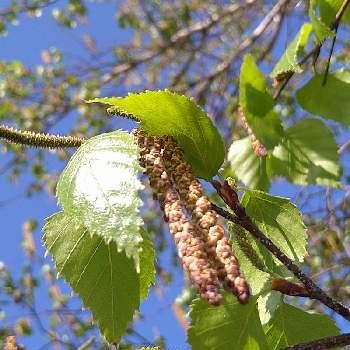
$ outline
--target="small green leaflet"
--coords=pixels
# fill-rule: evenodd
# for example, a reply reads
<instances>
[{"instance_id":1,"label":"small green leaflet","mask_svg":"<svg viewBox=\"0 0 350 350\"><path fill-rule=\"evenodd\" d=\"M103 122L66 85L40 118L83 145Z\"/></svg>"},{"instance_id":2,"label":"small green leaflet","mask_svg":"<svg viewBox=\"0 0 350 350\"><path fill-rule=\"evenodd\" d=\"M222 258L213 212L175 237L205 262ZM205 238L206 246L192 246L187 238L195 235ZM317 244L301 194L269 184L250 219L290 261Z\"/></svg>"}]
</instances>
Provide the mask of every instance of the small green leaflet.
<instances>
[{"instance_id":1,"label":"small green leaflet","mask_svg":"<svg viewBox=\"0 0 350 350\"><path fill-rule=\"evenodd\" d=\"M326 85L322 87L323 74L316 75L297 91L296 96L298 102L303 109L313 114L321 116L328 119L334 120L347 126L350 125L350 70L339 70L328 75Z\"/></svg>"},{"instance_id":2,"label":"small green leaflet","mask_svg":"<svg viewBox=\"0 0 350 350\"><path fill-rule=\"evenodd\" d=\"M326 39L335 35L334 33L326 23L324 23L323 18L320 18L317 13L319 2L318 0L310 0L309 11L309 16L312 24L313 30L315 34L318 41L322 42Z\"/></svg>"},{"instance_id":3,"label":"small green leaflet","mask_svg":"<svg viewBox=\"0 0 350 350\"><path fill-rule=\"evenodd\" d=\"M44 229L43 241L46 248L51 253L59 274L69 283L74 292L78 293L82 300L85 307L89 307L103 334L109 342L118 342L126 330L128 323L132 321L133 313L138 309L140 301L140 294L145 297L150 281L151 269L154 265L153 256L149 254L142 259L140 275L136 271L133 260L127 257L124 252L119 251L114 241L106 243L102 236L92 235L80 224L70 216L63 212L59 212L48 219ZM144 249L149 249L148 244Z\"/></svg>"},{"instance_id":4,"label":"small green leaflet","mask_svg":"<svg viewBox=\"0 0 350 350\"><path fill-rule=\"evenodd\" d=\"M283 129L279 115L274 110L274 103L273 99L266 90L265 83L265 78L261 71L258 68L252 56L250 55L246 55L243 60L240 76L240 104L248 124L259 141L268 149L272 149L279 141L283 134Z\"/></svg>"},{"instance_id":5,"label":"small green leaflet","mask_svg":"<svg viewBox=\"0 0 350 350\"><path fill-rule=\"evenodd\" d=\"M188 341L193 350L268 350L268 348L256 306L256 297L251 297L248 305L241 305L232 294L224 293L222 302L220 306L212 306L204 300L196 299L191 306L189 314L191 318L191 323L188 332Z\"/></svg>"},{"instance_id":6,"label":"small green leaflet","mask_svg":"<svg viewBox=\"0 0 350 350\"><path fill-rule=\"evenodd\" d=\"M296 36L293 41L288 47L274 68L271 74L272 77L277 77L282 74L289 72L301 73L303 70L299 65L297 60L298 56L303 50L307 43L309 36L312 31L312 25L309 23L304 23L300 30Z\"/></svg>"},{"instance_id":7,"label":"small green leaflet","mask_svg":"<svg viewBox=\"0 0 350 350\"><path fill-rule=\"evenodd\" d=\"M290 277L291 273L276 259L272 255L267 249L258 242L246 231L237 225L230 225L229 226L231 237L232 248L240 264L240 268L243 272L254 295L259 294L266 290L271 288L271 282L273 278L280 277Z\"/></svg>"},{"instance_id":8,"label":"small green leaflet","mask_svg":"<svg viewBox=\"0 0 350 350\"><path fill-rule=\"evenodd\" d=\"M265 329L266 337L269 345L269 349L276 350L284 348L289 346L322 338L329 336L334 336L339 334L339 331L334 322L329 316L313 313L309 313L299 308L283 303L281 303L270 322L264 327Z\"/></svg>"},{"instance_id":9,"label":"small green leaflet","mask_svg":"<svg viewBox=\"0 0 350 350\"><path fill-rule=\"evenodd\" d=\"M266 272L267 268L263 257L258 250L256 246L256 242L248 236L245 230L235 225L229 225L230 235L230 242L232 246L232 250L238 260L240 265L240 269L243 273L252 291L253 295L257 295L269 287L271 278L270 274Z\"/></svg>"},{"instance_id":10,"label":"small green leaflet","mask_svg":"<svg viewBox=\"0 0 350 350\"><path fill-rule=\"evenodd\" d=\"M88 102L90 103L97 102L113 106L108 110L113 113L131 115L135 118L140 121L140 127L151 135L159 136L170 135L174 137L184 151L185 156L187 160L192 166L197 176L207 180L209 180L216 175L225 158L225 150L223 140L218 131L206 113L189 98L167 91L148 91L138 94L130 94L124 98L119 97L105 98L97 98Z\"/></svg>"},{"instance_id":11,"label":"small green leaflet","mask_svg":"<svg viewBox=\"0 0 350 350\"><path fill-rule=\"evenodd\" d=\"M66 214L74 216L77 222L87 228L91 234L101 235L108 244L112 240L117 243L118 250L125 250L126 254L133 257L138 269L140 249L142 238L140 227L144 224L139 211L142 202L139 196L139 192L143 187L137 176L143 171L138 162L138 148L133 142L133 137L127 132L119 130L107 134L103 134L92 138L85 142L75 153L62 173L57 186L57 195L59 204L63 207Z\"/></svg>"},{"instance_id":12,"label":"small green leaflet","mask_svg":"<svg viewBox=\"0 0 350 350\"><path fill-rule=\"evenodd\" d=\"M306 249L307 239L306 229L300 212L287 198L273 196L261 191L253 190L246 190L241 200L242 204L245 208L247 213L263 233L285 254L296 262L302 262L304 257L307 253Z\"/></svg>"},{"instance_id":13,"label":"small green leaflet","mask_svg":"<svg viewBox=\"0 0 350 350\"><path fill-rule=\"evenodd\" d=\"M279 146L274 149L269 165L272 169L273 173L285 176L290 182L304 185L311 184L315 184L339 187L341 186L340 180L341 170L335 139L331 131L319 120L315 119L305 118L285 131L285 137Z\"/></svg>"},{"instance_id":14,"label":"small green leaflet","mask_svg":"<svg viewBox=\"0 0 350 350\"><path fill-rule=\"evenodd\" d=\"M270 180L268 177L266 170L266 157L260 157L256 155L253 149L250 141L248 137L233 142L230 147L228 154L228 160L230 164L231 169L240 181L254 189L260 189L258 190L268 191L270 184Z\"/></svg>"},{"instance_id":15,"label":"small green leaflet","mask_svg":"<svg viewBox=\"0 0 350 350\"><path fill-rule=\"evenodd\" d=\"M259 313L259 315L262 325L264 325L270 321L270 320L274 315L276 311L279 306L283 301L283 297L281 293L273 290L271 290L271 291L263 295L259 296L258 300L257 301L257 305Z\"/></svg>"},{"instance_id":16,"label":"small green leaflet","mask_svg":"<svg viewBox=\"0 0 350 350\"><path fill-rule=\"evenodd\" d=\"M155 276L156 272L155 269L155 265L156 253L154 249L153 244L148 234L143 230L141 230L142 235L143 239L142 246L142 250L140 256L140 276L139 274L140 282L140 301L147 297L149 291L150 285L155 283Z\"/></svg>"},{"instance_id":17,"label":"small green leaflet","mask_svg":"<svg viewBox=\"0 0 350 350\"><path fill-rule=\"evenodd\" d=\"M322 20L326 25L331 26L331 25L334 21L337 13L344 1L345 0L319 0L320 14L320 18L321 16ZM350 8L348 7L342 17L341 22L345 22L349 23L350 21Z\"/></svg>"}]
</instances>

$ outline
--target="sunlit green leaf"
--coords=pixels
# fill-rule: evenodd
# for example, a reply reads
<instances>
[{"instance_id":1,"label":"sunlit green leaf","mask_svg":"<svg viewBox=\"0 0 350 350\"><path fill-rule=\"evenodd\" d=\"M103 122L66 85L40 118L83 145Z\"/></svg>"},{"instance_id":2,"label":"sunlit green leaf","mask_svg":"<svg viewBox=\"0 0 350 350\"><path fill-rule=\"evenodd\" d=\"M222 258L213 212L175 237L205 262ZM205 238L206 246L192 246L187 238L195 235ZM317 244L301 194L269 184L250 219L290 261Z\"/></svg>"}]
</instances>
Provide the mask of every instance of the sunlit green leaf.
<instances>
[{"instance_id":1,"label":"sunlit green leaf","mask_svg":"<svg viewBox=\"0 0 350 350\"><path fill-rule=\"evenodd\" d=\"M266 90L265 83L265 78L261 71L258 68L252 56L247 54L244 58L240 75L240 104L249 126L257 138L268 149L272 149L279 141L283 134L283 130L279 115L274 110L274 103L273 99Z\"/></svg>"},{"instance_id":2,"label":"sunlit green leaf","mask_svg":"<svg viewBox=\"0 0 350 350\"><path fill-rule=\"evenodd\" d=\"M274 196L261 191L251 190L246 190L242 198L242 204L245 208L247 213L253 221L266 236L274 242L276 246L289 257L297 262L302 262L306 252L307 237L306 232L306 228L303 222L300 211L286 198Z\"/></svg>"},{"instance_id":3,"label":"sunlit green leaf","mask_svg":"<svg viewBox=\"0 0 350 350\"><path fill-rule=\"evenodd\" d=\"M269 160L269 165L274 173L285 176L291 182L304 185L309 184L315 184L339 187L341 186L340 182L341 169L338 156L336 143L332 132L319 120L306 118L286 130L284 139L281 143L273 152L273 156Z\"/></svg>"},{"instance_id":4,"label":"sunlit green leaf","mask_svg":"<svg viewBox=\"0 0 350 350\"><path fill-rule=\"evenodd\" d=\"M246 231L237 225L229 225L231 236L231 242L233 250L240 264L240 268L248 282L253 294L256 295L271 288L271 280L277 276L282 277L290 277L291 275L289 271L276 259L272 255L267 249L258 242Z\"/></svg>"},{"instance_id":5,"label":"sunlit green leaf","mask_svg":"<svg viewBox=\"0 0 350 350\"><path fill-rule=\"evenodd\" d=\"M336 15L344 1L345 0L319 0L320 16L322 20L326 25L331 26L331 25L335 20ZM344 13L342 17L342 22L347 22L347 24L350 20L350 8L347 8Z\"/></svg>"},{"instance_id":6,"label":"sunlit green leaf","mask_svg":"<svg viewBox=\"0 0 350 350\"><path fill-rule=\"evenodd\" d=\"M314 34L315 32L316 37L319 42L323 42L326 39L334 36L334 32L330 29L330 26L326 24L323 20L323 18L319 17L317 13L319 4L319 0L310 0L309 11L309 15L313 28Z\"/></svg>"},{"instance_id":7,"label":"sunlit green leaf","mask_svg":"<svg viewBox=\"0 0 350 350\"><path fill-rule=\"evenodd\" d=\"M288 47L274 68L271 74L272 77L276 77L284 73L290 72L301 73L303 69L299 65L297 60L298 56L303 50L307 43L310 34L312 30L312 25L309 23L304 23L300 30L296 36L293 41Z\"/></svg>"},{"instance_id":8,"label":"sunlit green leaf","mask_svg":"<svg viewBox=\"0 0 350 350\"><path fill-rule=\"evenodd\" d=\"M142 250L140 256L140 301L147 297L149 291L150 285L155 283L155 256L156 254L151 240L149 236L144 230L141 231L143 239L142 246Z\"/></svg>"},{"instance_id":9,"label":"sunlit green leaf","mask_svg":"<svg viewBox=\"0 0 350 350\"><path fill-rule=\"evenodd\" d=\"M268 348L260 321L256 305L256 297L251 297L248 305L241 305L232 294L224 293L224 297L220 306L212 306L206 301L197 299L192 303L190 311L191 323L188 332L188 340L193 350L210 350L214 349L221 350L267 350Z\"/></svg>"},{"instance_id":10,"label":"sunlit green leaf","mask_svg":"<svg viewBox=\"0 0 350 350\"><path fill-rule=\"evenodd\" d=\"M97 136L86 141L73 156L61 175L57 187L57 193L58 201L68 215L73 215L77 222L85 226L91 234L101 235L107 243L115 241L119 250L125 250L127 256L133 256L138 267L141 248L142 236L140 232L140 226L144 224L139 211L142 202L139 196L139 190L143 188L137 176L142 170L138 162L138 148L134 145L132 136L126 132L118 130L114 132Z\"/></svg>"},{"instance_id":11,"label":"sunlit green leaf","mask_svg":"<svg viewBox=\"0 0 350 350\"><path fill-rule=\"evenodd\" d=\"M75 219L61 212L50 217L45 225L43 241L49 253L51 253L59 274L70 284L74 292L78 293L83 302L84 306L91 309L94 319L98 324L102 333L109 342L118 342L126 330L128 323L132 321L133 313L138 309L140 300L140 278L135 268L133 260L127 257L124 252L120 252L114 240L107 244L103 238L97 234L92 235L81 225L76 223Z\"/></svg>"},{"instance_id":12,"label":"sunlit green leaf","mask_svg":"<svg viewBox=\"0 0 350 350\"><path fill-rule=\"evenodd\" d=\"M270 321L270 320L274 315L279 306L283 301L283 298L281 293L273 290L263 295L259 296L257 303L259 314L260 319L262 324L264 325Z\"/></svg>"},{"instance_id":13,"label":"sunlit green leaf","mask_svg":"<svg viewBox=\"0 0 350 350\"><path fill-rule=\"evenodd\" d=\"M334 120L345 125L350 125L350 71L346 70L340 70L333 73L330 73L327 78L327 82L325 86L322 85L324 75L320 74L315 76L310 80L300 89L296 92L297 101L303 109L313 114L321 116L328 119Z\"/></svg>"},{"instance_id":14,"label":"sunlit green leaf","mask_svg":"<svg viewBox=\"0 0 350 350\"><path fill-rule=\"evenodd\" d=\"M275 350L281 349L289 346L322 338L329 336L334 336L339 334L339 331L334 322L329 316L313 313L309 313L299 308L283 303L278 308L273 317L265 327L266 336L270 349Z\"/></svg>"},{"instance_id":15,"label":"sunlit green leaf","mask_svg":"<svg viewBox=\"0 0 350 350\"><path fill-rule=\"evenodd\" d=\"M189 98L185 96L178 95L169 91L148 91L138 94L130 94L124 98L117 97L109 98L99 98L89 101L102 103L113 106L110 111L116 113L123 113L131 115L140 121L140 127L150 134L158 136L169 135L173 136L184 150L185 156L192 166L197 176L209 180L216 175L223 162L225 155L224 143L218 131L206 113Z\"/></svg>"},{"instance_id":16,"label":"sunlit green leaf","mask_svg":"<svg viewBox=\"0 0 350 350\"><path fill-rule=\"evenodd\" d=\"M268 191L270 185L270 181L267 174L266 169L266 157L260 157L256 155L253 149L250 141L248 137L243 139L235 141L231 144L228 154L228 160L230 164L231 169L240 181L254 189L258 189Z\"/></svg>"}]
</instances>

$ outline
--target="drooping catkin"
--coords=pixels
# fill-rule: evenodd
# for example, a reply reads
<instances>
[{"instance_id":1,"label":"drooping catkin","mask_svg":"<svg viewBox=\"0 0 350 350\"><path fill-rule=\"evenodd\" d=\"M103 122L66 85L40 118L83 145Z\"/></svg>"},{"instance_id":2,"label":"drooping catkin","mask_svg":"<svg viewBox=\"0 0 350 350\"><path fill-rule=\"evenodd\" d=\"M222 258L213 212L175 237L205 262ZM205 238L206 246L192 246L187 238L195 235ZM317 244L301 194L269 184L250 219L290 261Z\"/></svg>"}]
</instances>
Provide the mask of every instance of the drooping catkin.
<instances>
[{"instance_id":1,"label":"drooping catkin","mask_svg":"<svg viewBox=\"0 0 350 350\"><path fill-rule=\"evenodd\" d=\"M260 157L264 157L267 155L267 151L263 144L258 140L253 131L248 124L248 123L245 116L241 106L238 106L238 114L240 121L242 125L247 131L249 138L253 148L256 155Z\"/></svg>"},{"instance_id":2,"label":"drooping catkin","mask_svg":"<svg viewBox=\"0 0 350 350\"><path fill-rule=\"evenodd\" d=\"M141 130L136 129L133 132L140 150L140 163L146 170L154 196L159 202L164 212L165 218L168 223L170 232L173 236L183 267L192 283L196 285L202 298L206 299L210 304L217 305L220 303L221 297L219 290L219 283L216 270L212 268L205 249L205 245L198 236L195 229L186 216L184 207L166 172L162 157L162 139L145 135Z\"/></svg>"},{"instance_id":3,"label":"drooping catkin","mask_svg":"<svg viewBox=\"0 0 350 350\"><path fill-rule=\"evenodd\" d=\"M206 243L206 250L218 273L218 277L222 281L225 288L237 296L238 300L244 304L248 302L249 294L249 288L244 277L240 273L238 261L234 255L225 234L224 228L218 221L218 216L216 212L210 209L210 201L204 194L202 184L195 178L191 165L184 159L182 151L173 138L167 137L164 144L164 150L163 154L166 170L171 176L183 202L188 210L191 214L196 227L202 238Z\"/></svg>"}]
</instances>

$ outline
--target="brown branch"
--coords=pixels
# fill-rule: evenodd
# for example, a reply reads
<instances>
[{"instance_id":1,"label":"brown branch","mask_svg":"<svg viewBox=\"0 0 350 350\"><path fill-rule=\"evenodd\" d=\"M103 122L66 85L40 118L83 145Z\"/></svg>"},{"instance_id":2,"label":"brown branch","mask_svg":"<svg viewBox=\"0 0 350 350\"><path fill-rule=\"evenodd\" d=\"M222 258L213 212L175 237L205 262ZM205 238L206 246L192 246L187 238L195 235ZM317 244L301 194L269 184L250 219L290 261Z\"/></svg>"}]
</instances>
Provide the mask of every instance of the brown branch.
<instances>
[{"instance_id":1,"label":"brown branch","mask_svg":"<svg viewBox=\"0 0 350 350\"><path fill-rule=\"evenodd\" d=\"M264 60L265 58L271 51L275 45L280 33L282 26L286 13L287 12L282 10L275 18L274 22L274 26L272 30L271 38L265 47L264 47L257 60L258 63Z\"/></svg>"},{"instance_id":2,"label":"brown branch","mask_svg":"<svg viewBox=\"0 0 350 350\"><path fill-rule=\"evenodd\" d=\"M240 55L253 45L257 41L270 25L276 16L278 16L293 0L279 0L274 6L266 15L263 19L248 37L235 49L229 57L222 62L217 65L213 72L206 76L201 78L193 84L193 86L200 85L200 90L202 90L207 86L215 79L230 69L231 65L240 57Z\"/></svg>"},{"instance_id":3,"label":"brown branch","mask_svg":"<svg viewBox=\"0 0 350 350\"><path fill-rule=\"evenodd\" d=\"M346 333L341 335L328 337L317 340L311 342L290 346L283 349L281 350L320 350L329 349L341 346L350 345L350 333Z\"/></svg>"},{"instance_id":4,"label":"brown branch","mask_svg":"<svg viewBox=\"0 0 350 350\"><path fill-rule=\"evenodd\" d=\"M284 279L274 279L272 282L271 289L279 292L285 295L303 297L309 297L309 293L304 286L299 285L288 281Z\"/></svg>"},{"instance_id":5,"label":"brown branch","mask_svg":"<svg viewBox=\"0 0 350 350\"><path fill-rule=\"evenodd\" d=\"M294 275L305 287L309 294L309 298L314 299L319 301L340 315L346 320L350 321L350 310L340 303L334 300L317 285L287 256L258 228L246 214L244 208L239 201L237 192L226 182L223 185L216 181L211 182L220 196L233 211L234 215L212 203L213 209L220 215L226 219L242 227L249 232L267 249L290 271L294 274Z\"/></svg>"},{"instance_id":6,"label":"brown branch","mask_svg":"<svg viewBox=\"0 0 350 350\"><path fill-rule=\"evenodd\" d=\"M239 5L235 4L229 6L219 14L212 15L210 19L198 22L186 28L181 29L172 35L169 41L165 44L160 44L158 48L154 51L150 51L138 56L139 57L128 62L119 64L112 69L112 71L102 76L101 80L105 84L111 82L113 79L121 74L126 73L132 69L144 63L151 61L159 55L164 53L164 52L181 44L188 38L199 32L206 32L226 17L232 16L248 7L252 6L257 0L246 0L244 3Z\"/></svg>"}]
</instances>

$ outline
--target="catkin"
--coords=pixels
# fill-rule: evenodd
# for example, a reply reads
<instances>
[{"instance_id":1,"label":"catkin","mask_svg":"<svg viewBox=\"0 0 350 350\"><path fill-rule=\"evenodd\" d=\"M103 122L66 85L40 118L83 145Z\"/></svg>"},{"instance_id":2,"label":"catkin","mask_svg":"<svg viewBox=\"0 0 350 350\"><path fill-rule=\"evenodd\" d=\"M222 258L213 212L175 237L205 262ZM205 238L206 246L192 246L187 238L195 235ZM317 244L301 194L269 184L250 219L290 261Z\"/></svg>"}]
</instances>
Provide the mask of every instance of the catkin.
<instances>
[{"instance_id":1,"label":"catkin","mask_svg":"<svg viewBox=\"0 0 350 350\"><path fill-rule=\"evenodd\" d=\"M162 157L162 139L156 137L146 136L141 130L137 129L132 131L140 150L140 163L146 170L155 199L159 201L164 213L165 219L168 223L170 232L173 236L183 267L192 283L196 285L202 298L206 299L210 304L217 305L220 303L221 297L219 290L219 283L216 270L212 268L205 249L205 245L197 234L196 230L186 216L184 207L166 172Z\"/></svg>"},{"instance_id":2,"label":"catkin","mask_svg":"<svg viewBox=\"0 0 350 350\"><path fill-rule=\"evenodd\" d=\"M234 255L225 234L224 228L218 221L218 216L216 212L210 209L210 202L203 192L203 188L201 184L194 175L191 165L184 160L183 153L173 138L167 137L165 141L163 156L167 173L170 174L183 202L191 215L196 228L201 236L202 240L206 242L206 250L218 273L219 279L223 282L224 288L236 295L239 301L244 304L248 302L249 294L249 288L244 277L240 274L238 261Z\"/></svg>"},{"instance_id":3,"label":"catkin","mask_svg":"<svg viewBox=\"0 0 350 350\"><path fill-rule=\"evenodd\" d=\"M260 157L264 157L267 155L267 151L265 147L262 144L256 137L253 131L249 126L241 106L239 106L238 109L238 114L240 121L242 125L247 131L249 138L253 148L256 155Z\"/></svg>"}]
</instances>

